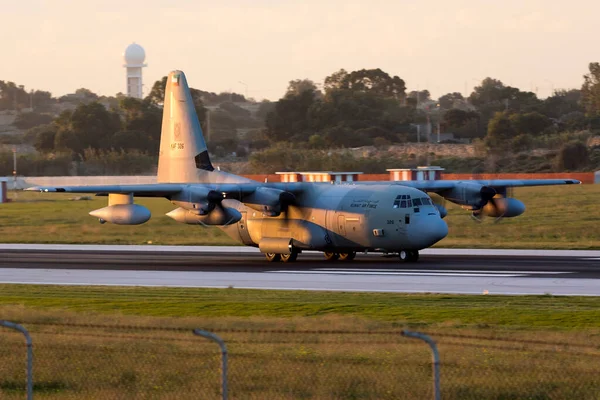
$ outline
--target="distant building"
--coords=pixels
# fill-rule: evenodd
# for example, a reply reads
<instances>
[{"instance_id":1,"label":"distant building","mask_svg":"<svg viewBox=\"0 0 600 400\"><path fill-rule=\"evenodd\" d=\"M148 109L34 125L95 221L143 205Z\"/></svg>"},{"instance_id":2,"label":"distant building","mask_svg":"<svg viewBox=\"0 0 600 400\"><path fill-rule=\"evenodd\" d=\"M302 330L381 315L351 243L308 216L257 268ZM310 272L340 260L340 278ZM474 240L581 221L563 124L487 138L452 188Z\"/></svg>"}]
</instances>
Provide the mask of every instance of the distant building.
<instances>
[{"instance_id":1,"label":"distant building","mask_svg":"<svg viewBox=\"0 0 600 400\"><path fill-rule=\"evenodd\" d=\"M126 68L126 80L127 96L142 99L143 97L143 91L142 68L148 65L144 64L145 58L145 51L141 46L135 43L131 43L126 49L123 55L125 64L122 66Z\"/></svg>"},{"instance_id":2,"label":"distant building","mask_svg":"<svg viewBox=\"0 0 600 400\"><path fill-rule=\"evenodd\" d=\"M321 171L313 171L311 172L276 172L277 175L280 175L281 182L333 182L337 183L348 182L353 182L358 180L358 175L362 174L362 172L343 172Z\"/></svg>"},{"instance_id":3,"label":"distant building","mask_svg":"<svg viewBox=\"0 0 600 400\"><path fill-rule=\"evenodd\" d=\"M438 180L442 179L442 172L445 169L438 166L421 166L416 168L398 169L386 169L390 174L390 181L409 181L434 180Z\"/></svg>"}]
</instances>

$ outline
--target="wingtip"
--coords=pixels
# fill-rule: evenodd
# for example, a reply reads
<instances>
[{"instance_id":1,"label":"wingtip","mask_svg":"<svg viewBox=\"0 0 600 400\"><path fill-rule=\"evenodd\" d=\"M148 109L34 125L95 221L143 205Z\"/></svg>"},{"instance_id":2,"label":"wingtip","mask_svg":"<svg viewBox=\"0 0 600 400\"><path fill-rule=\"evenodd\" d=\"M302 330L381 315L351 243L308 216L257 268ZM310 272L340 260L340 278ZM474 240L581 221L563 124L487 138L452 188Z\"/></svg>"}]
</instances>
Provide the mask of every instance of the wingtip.
<instances>
[{"instance_id":1,"label":"wingtip","mask_svg":"<svg viewBox=\"0 0 600 400\"><path fill-rule=\"evenodd\" d=\"M64 192L67 190L60 188L56 188L37 186L33 186L35 187L32 187L24 189L26 191L49 192Z\"/></svg>"}]
</instances>

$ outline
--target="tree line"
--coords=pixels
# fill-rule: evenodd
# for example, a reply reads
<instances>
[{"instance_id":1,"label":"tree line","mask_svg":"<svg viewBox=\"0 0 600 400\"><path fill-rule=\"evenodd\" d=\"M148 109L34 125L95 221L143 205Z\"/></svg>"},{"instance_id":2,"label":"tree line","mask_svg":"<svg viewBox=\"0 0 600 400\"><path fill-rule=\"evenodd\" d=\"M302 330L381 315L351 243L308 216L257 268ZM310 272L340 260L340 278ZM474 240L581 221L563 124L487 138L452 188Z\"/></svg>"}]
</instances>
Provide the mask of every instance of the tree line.
<instances>
[{"instance_id":1,"label":"tree line","mask_svg":"<svg viewBox=\"0 0 600 400\"><path fill-rule=\"evenodd\" d=\"M539 99L535 93L508 86L496 79L486 78L466 97L457 92L447 93L434 100L428 90L408 91L404 79L379 69L339 70L326 77L321 86L308 79L291 80L282 98L275 102L265 101L258 103L237 93L212 93L191 87L192 97L211 152L219 156L233 151L244 156L249 148L253 153L279 143L288 143L288 146L312 149L345 148L373 145L380 147L392 144L428 140L420 129L427 124L453 134L456 139L480 140L490 154L503 154L527 150L568 132L585 131L594 132L600 129L600 63L590 63L580 89L557 90L546 99ZM90 154L114 151L155 155L158 151L166 76L154 83L148 96L143 99L129 98L120 93L113 97L99 96L82 87L72 95L53 98L49 92L27 90L12 82L0 81L0 110L34 108L34 112L20 112L14 125L27 131L23 141L33 144L41 154L69 153L74 160L85 160ZM561 143L575 157L586 160L581 144ZM57 115L53 114L56 104L72 105ZM253 112L241 105L254 103Z\"/></svg>"}]
</instances>

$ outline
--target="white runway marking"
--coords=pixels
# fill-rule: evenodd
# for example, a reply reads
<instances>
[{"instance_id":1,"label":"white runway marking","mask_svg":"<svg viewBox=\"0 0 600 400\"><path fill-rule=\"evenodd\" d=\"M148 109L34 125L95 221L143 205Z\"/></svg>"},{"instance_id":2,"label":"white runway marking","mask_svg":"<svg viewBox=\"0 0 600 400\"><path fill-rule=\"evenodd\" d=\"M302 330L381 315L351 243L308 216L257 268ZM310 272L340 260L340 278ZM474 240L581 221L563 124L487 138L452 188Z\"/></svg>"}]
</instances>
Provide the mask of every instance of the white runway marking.
<instances>
[{"instance_id":1,"label":"white runway marking","mask_svg":"<svg viewBox=\"0 0 600 400\"><path fill-rule=\"evenodd\" d=\"M527 274L568 274L573 272L565 271L554 272L548 271L492 271L484 270L486 271L474 270L442 270L436 271L420 269L371 269L349 268L317 268L312 271L349 271L368 272L372 271L377 272L413 272L422 273L420 272L429 273L433 272L448 273L479 273L494 274L498 273Z\"/></svg>"},{"instance_id":2,"label":"white runway marking","mask_svg":"<svg viewBox=\"0 0 600 400\"><path fill-rule=\"evenodd\" d=\"M312 275L316 274L339 275L369 275L373 276L378 275L387 275L398 276L402 275L421 276L451 276L456 277L460 276L469 277L515 277L524 276L520 274L506 273L499 272L497 273L464 273L456 274L458 273L435 272L382 272L358 271L336 270L327 271L311 270L281 270L277 271L266 271L266 273L297 274L303 274Z\"/></svg>"}]
</instances>

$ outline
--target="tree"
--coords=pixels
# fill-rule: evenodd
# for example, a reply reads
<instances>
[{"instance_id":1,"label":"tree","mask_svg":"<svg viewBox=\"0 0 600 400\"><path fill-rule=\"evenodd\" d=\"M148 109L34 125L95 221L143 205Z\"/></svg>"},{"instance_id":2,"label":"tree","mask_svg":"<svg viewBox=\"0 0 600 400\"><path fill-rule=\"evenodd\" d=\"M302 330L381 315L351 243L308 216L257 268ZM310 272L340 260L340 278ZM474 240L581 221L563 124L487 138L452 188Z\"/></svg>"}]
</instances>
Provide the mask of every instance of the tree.
<instances>
[{"instance_id":1,"label":"tree","mask_svg":"<svg viewBox=\"0 0 600 400\"><path fill-rule=\"evenodd\" d=\"M540 105L540 102L535 94L531 92L523 92L516 88L506 86L499 80L493 79L488 77L483 80L480 86L475 87L469 98L470 103L477 107L488 106L492 105L499 109L495 111L505 110L529 111Z\"/></svg>"},{"instance_id":2,"label":"tree","mask_svg":"<svg viewBox=\"0 0 600 400\"><path fill-rule=\"evenodd\" d=\"M448 130L451 127L461 127L465 125L468 121L474 119L478 119L479 117L478 113L473 111L466 111L456 108L452 108L444 114L443 122L448 126Z\"/></svg>"},{"instance_id":3,"label":"tree","mask_svg":"<svg viewBox=\"0 0 600 400\"><path fill-rule=\"evenodd\" d=\"M321 93L313 81L308 79L297 79L295 80L289 81L288 87L286 92L285 97L290 96L296 96L300 94L305 91L310 91L317 97L321 97Z\"/></svg>"},{"instance_id":4,"label":"tree","mask_svg":"<svg viewBox=\"0 0 600 400\"><path fill-rule=\"evenodd\" d=\"M0 110L18 110L29 107L30 103L30 98L28 93L24 89L24 85L17 85L13 82L0 81Z\"/></svg>"},{"instance_id":5,"label":"tree","mask_svg":"<svg viewBox=\"0 0 600 400\"><path fill-rule=\"evenodd\" d=\"M594 62L589 64L589 73L584 76L584 82L581 89L581 102L588 117L595 117L600 116L600 63Z\"/></svg>"},{"instance_id":6,"label":"tree","mask_svg":"<svg viewBox=\"0 0 600 400\"><path fill-rule=\"evenodd\" d=\"M345 86L346 82L346 78L348 75L347 70L341 69L336 72L325 78L324 83L324 89L327 93L332 90L349 89Z\"/></svg>"},{"instance_id":7,"label":"tree","mask_svg":"<svg viewBox=\"0 0 600 400\"><path fill-rule=\"evenodd\" d=\"M416 100L416 104L419 104L423 102L431 100L431 96L429 91L427 90L422 90L420 91L412 91L408 93L407 98L413 99Z\"/></svg>"},{"instance_id":8,"label":"tree","mask_svg":"<svg viewBox=\"0 0 600 400\"><path fill-rule=\"evenodd\" d=\"M325 78L325 88L328 95L336 90L349 90L355 92L369 92L384 97L390 97L400 100L404 100L406 87L404 81L397 76L391 76L385 72L379 69L364 69L348 73L343 69Z\"/></svg>"},{"instance_id":9,"label":"tree","mask_svg":"<svg viewBox=\"0 0 600 400\"><path fill-rule=\"evenodd\" d=\"M574 131L587 129L589 125L589 120L583 112L577 111L572 112L561 115L559 122L562 128L568 131Z\"/></svg>"},{"instance_id":10,"label":"tree","mask_svg":"<svg viewBox=\"0 0 600 400\"><path fill-rule=\"evenodd\" d=\"M57 134L55 140L55 145L57 149L68 149L79 154L83 154L83 150L87 148L98 149L108 149L110 146L110 139L115 132L119 131L121 127L121 123L119 115L115 112L108 111L106 108L97 102L92 102L87 104L80 104L73 112L67 111L63 112L54 121L57 130Z\"/></svg>"},{"instance_id":11,"label":"tree","mask_svg":"<svg viewBox=\"0 0 600 400\"><path fill-rule=\"evenodd\" d=\"M516 132L512 125L509 114L505 112L497 112L489 122L488 127L488 131L485 140L486 145L494 152L501 152L506 149L512 139L516 136Z\"/></svg>"},{"instance_id":12,"label":"tree","mask_svg":"<svg viewBox=\"0 0 600 400\"><path fill-rule=\"evenodd\" d=\"M146 98L148 101L156 105L162 105L164 101L166 85L167 83L167 76L164 76L159 80L154 83L150 92Z\"/></svg>"},{"instance_id":13,"label":"tree","mask_svg":"<svg viewBox=\"0 0 600 400\"><path fill-rule=\"evenodd\" d=\"M263 100L259 105L258 109L256 112L255 116L256 118L264 120L269 112L270 112L275 108L276 104L276 102L272 102L268 100Z\"/></svg>"},{"instance_id":14,"label":"tree","mask_svg":"<svg viewBox=\"0 0 600 400\"><path fill-rule=\"evenodd\" d=\"M37 132L34 141L34 146L36 150L43 153L54 151L56 132L56 128L52 125L45 125L45 126L34 128Z\"/></svg>"},{"instance_id":15,"label":"tree","mask_svg":"<svg viewBox=\"0 0 600 400\"><path fill-rule=\"evenodd\" d=\"M543 101L541 109L542 113L551 118L560 118L564 115L574 112L583 112L585 111L581 104L581 90L575 89L571 89L569 90L557 90L550 96Z\"/></svg>"},{"instance_id":16,"label":"tree","mask_svg":"<svg viewBox=\"0 0 600 400\"><path fill-rule=\"evenodd\" d=\"M464 138L473 138L480 137L479 121L480 115L474 111L465 111L457 108L453 108L444 113L443 122L445 126L445 129L455 134L456 136Z\"/></svg>"},{"instance_id":17,"label":"tree","mask_svg":"<svg viewBox=\"0 0 600 400\"><path fill-rule=\"evenodd\" d=\"M98 99L98 95L94 93L90 90L85 88L80 88L75 91L75 95L80 98L85 100L94 101Z\"/></svg>"},{"instance_id":18,"label":"tree","mask_svg":"<svg viewBox=\"0 0 600 400\"><path fill-rule=\"evenodd\" d=\"M525 134L538 135L544 131L544 130L552 125L552 121L544 115L537 112L531 112L529 113L514 113L509 118L512 126L517 134Z\"/></svg>"},{"instance_id":19,"label":"tree","mask_svg":"<svg viewBox=\"0 0 600 400\"><path fill-rule=\"evenodd\" d=\"M438 99L438 102L441 108L444 109L448 110L454 108L459 104L456 103L463 102L464 98L461 93L457 92L452 92L454 93L449 93L442 96Z\"/></svg>"},{"instance_id":20,"label":"tree","mask_svg":"<svg viewBox=\"0 0 600 400\"><path fill-rule=\"evenodd\" d=\"M297 95L286 96L278 101L274 110L267 115L265 123L266 127L265 133L268 138L274 141L288 141L293 140L302 141L306 141L308 137L308 111L315 101L314 91L306 90Z\"/></svg>"},{"instance_id":21,"label":"tree","mask_svg":"<svg viewBox=\"0 0 600 400\"><path fill-rule=\"evenodd\" d=\"M116 150L126 150L124 151L138 150L142 152L149 153L155 149L152 142L153 142L146 132L132 130L130 131L121 131L114 133L110 139L110 148Z\"/></svg>"}]
</instances>

